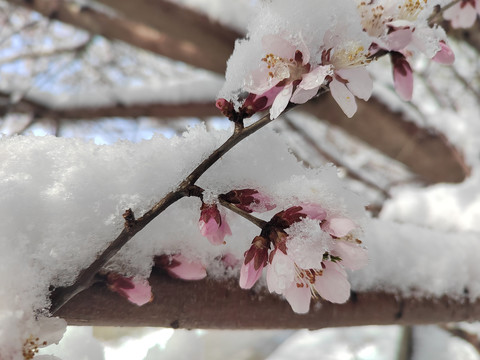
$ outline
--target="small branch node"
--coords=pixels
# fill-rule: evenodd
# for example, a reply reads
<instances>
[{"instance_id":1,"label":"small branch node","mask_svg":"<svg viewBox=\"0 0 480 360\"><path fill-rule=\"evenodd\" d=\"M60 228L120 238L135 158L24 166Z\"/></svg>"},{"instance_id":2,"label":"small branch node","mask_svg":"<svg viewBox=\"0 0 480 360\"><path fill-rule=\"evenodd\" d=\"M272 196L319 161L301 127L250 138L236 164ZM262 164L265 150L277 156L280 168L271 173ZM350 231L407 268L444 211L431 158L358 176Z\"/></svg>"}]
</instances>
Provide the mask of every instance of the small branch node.
<instances>
[{"instance_id":1,"label":"small branch node","mask_svg":"<svg viewBox=\"0 0 480 360\"><path fill-rule=\"evenodd\" d=\"M135 216L131 208L129 208L124 212L123 217L125 220L125 229L130 229L134 227L137 223L137 221L135 218Z\"/></svg>"}]
</instances>

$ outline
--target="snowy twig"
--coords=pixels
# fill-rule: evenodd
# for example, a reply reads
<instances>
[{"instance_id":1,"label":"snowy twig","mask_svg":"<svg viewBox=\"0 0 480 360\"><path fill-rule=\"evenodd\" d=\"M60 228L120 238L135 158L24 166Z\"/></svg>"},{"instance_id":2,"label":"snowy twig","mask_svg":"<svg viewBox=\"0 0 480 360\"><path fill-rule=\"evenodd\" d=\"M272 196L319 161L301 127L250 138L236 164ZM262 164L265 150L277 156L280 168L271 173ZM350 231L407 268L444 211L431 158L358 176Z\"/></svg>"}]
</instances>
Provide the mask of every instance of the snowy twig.
<instances>
[{"instance_id":1,"label":"snowy twig","mask_svg":"<svg viewBox=\"0 0 480 360\"><path fill-rule=\"evenodd\" d=\"M252 215L239 208L233 204L219 197L219 203L224 207L238 214L262 229L267 223L267 222Z\"/></svg>"},{"instance_id":2,"label":"snowy twig","mask_svg":"<svg viewBox=\"0 0 480 360\"><path fill-rule=\"evenodd\" d=\"M218 148L199 165L197 166L187 178L180 183L176 190L169 193L141 217L136 219L132 211L129 209L123 214L126 221L124 228L118 236L98 257L90 266L82 271L74 284L68 287L56 289L52 295L52 305L50 309L51 314L54 314L77 294L90 287L93 283L96 275L117 252L136 234L171 205L182 198L188 196L198 196L198 187L194 184L204 173L224 155L237 144L244 139L259 130L272 121L269 113L251 125L246 127L236 126L233 134ZM285 111L295 107L295 104L290 104ZM261 225L259 218L255 223L259 226Z\"/></svg>"}]
</instances>

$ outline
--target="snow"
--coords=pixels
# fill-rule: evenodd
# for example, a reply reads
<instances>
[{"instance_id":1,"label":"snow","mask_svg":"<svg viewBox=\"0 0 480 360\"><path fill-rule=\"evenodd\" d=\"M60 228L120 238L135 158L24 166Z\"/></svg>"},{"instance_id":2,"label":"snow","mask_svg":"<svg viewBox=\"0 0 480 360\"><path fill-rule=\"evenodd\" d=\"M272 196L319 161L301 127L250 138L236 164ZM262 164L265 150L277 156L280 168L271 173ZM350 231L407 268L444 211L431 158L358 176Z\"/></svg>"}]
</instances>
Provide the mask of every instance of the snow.
<instances>
[{"instance_id":1,"label":"snow","mask_svg":"<svg viewBox=\"0 0 480 360\"><path fill-rule=\"evenodd\" d=\"M3 301L0 322L4 325L12 319L22 322L21 316L5 315L5 311L21 311L28 320L29 309L41 310L49 306L47 297L49 285L64 286L70 284L82 269L86 268L100 251L121 231L123 224L122 213L130 207L138 217L144 213L191 172L193 168L228 136L229 131L207 132L204 126L196 126L181 136L168 139L160 136L135 144L124 141L106 147L81 140L50 137L5 137L0 139L0 215L4 221L0 242L3 250L0 256L0 297ZM305 201L317 202L334 213L360 220L364 203L341 187L333 167L317 170L304 169L290 153L279 136L267 128L244 141L217 163L198 181L198 185L207 189L213 194L225 193L233 189L254 187L272 197L280 210ZM254 236L258 235L259 229L232 213L226 215L234 235L227 238L227 246L210 246L198 229L200 202L197 198L184 198L170 207L122 249L107 267L125 275L147 277L150 272L154 255L180 253L210 265L211 276L220 276L214 258L228 252L240 259ZM11 293L18 294L13 299Z\"/></svg>"},{"instance_id":2,"label":"snow","mask_svg":"<svg viewBox=\"0 0 480 360\"><path fill-rule=\"evenodd\" d=\"M288 360L293 359L300 360L323 359L343 359L347 360L354 359L363 360L372 359L395 359L397 350L399 334L399 328L396 326L370 326L366 327L346 328L315 330L317 331L301 330L288 339L275 351L266 360Z\"/></svg>"}]
</instances>

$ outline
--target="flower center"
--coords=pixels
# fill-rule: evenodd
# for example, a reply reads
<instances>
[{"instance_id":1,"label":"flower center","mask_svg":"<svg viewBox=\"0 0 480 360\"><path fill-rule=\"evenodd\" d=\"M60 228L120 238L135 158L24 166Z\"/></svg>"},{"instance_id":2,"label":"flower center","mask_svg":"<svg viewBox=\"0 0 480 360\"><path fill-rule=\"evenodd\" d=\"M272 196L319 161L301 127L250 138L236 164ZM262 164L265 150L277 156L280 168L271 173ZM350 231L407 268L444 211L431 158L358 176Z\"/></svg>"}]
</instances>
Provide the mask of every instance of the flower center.
<instances>
[{"instance_id":1,"label":"flower center","mask_svg":"<svg viewBox=\"0 0 480 360\"><path fill-rule=\"evenodd\" d=\"M372 61L367 58L368 54L365 50L364 47L354 42L350 42L345 44L341 47L337 47L333 49L324 50L322 54L322 62L324 65L331 64L333 65L335 69L340 70L339 69L363 66L367 64Z\"/></svg>"},{"instance_id":2,"label":"flower center","mask_svg":"<svg viewBox=\"0 0 480 360\"><path fill-rule=\"evenodd\" d=\"M289 59L280 57L271 53L266 55L262 60L266 63L269 70L268 76L272 79L274 78L281 81L287 79L289 83L301 79L303 74L308 72L309 65L303 65L302 60L303 57L301 52L297 50L295 57Z\"/></svg>"},{"instance_id":3,"label":"flower center","mask_svg":"<svg viewBox=\"0 0 480 360\"><path fill-rule=\"evenodd\" d=\"M399 5L399 14L398 18L401 19L405 20L414 21L416 20L419 14L424 8L427 3L428 0L406 0L403 5Z\"/></svg>"},{"instance_id":4,"label":"flower center","mask_svg":"<svg viewBox=\"0 0 480 360\"><path fill-rule=\"evenodd\" d=\"M295 265L296 275L297 275L296 280L296 284L297 288L303 288L305 287L310 289L311 295L314 299L318 297L318 293L314 286L317 276L323 276L323 270L315 269L302 269Z\"/></svg>"}]
</instances>

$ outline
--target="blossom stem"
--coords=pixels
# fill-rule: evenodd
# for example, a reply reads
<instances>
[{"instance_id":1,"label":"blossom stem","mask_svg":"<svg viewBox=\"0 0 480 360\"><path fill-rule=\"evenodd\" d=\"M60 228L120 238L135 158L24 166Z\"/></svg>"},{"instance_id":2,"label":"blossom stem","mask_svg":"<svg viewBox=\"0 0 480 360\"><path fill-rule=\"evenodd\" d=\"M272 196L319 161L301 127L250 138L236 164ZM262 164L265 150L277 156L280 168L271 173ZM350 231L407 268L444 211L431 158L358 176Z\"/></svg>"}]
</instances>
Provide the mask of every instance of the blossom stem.
<instances>
[{"instance_id":1,"label":"blossom stem","mask_svg":"<svg viewBox=\"0 0 480 360\"><path fill-rule=\"evenodd\" d=\"M233 204L220 197L219 199L219 203L224 207L234 212L243 217L257 226L262 229L267 223L267 222L250 214L239 208Z\"/></svg>"}]
</instances>

